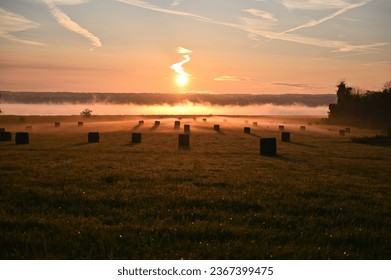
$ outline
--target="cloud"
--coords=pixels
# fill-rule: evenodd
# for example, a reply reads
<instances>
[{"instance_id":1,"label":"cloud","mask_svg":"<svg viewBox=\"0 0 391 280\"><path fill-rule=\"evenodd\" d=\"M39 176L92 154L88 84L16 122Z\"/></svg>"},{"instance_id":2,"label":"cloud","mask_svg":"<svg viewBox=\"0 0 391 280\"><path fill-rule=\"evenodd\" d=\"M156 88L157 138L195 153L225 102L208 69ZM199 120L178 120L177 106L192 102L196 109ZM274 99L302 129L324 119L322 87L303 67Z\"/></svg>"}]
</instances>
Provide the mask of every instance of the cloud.
<instances>
[{"instance_id":1,"label":"cloud","mask_svg":"<svg viewBox=\"0 0 391 280\"><path fill-rule=\"evenodd\" d=\"M54 0L43 0L43 1L48 7L52 15L57 21L59 24L68 29L83 36L89 40L90 40L92 48L91 49L97 48L102 46L100 39L86 29L82 27L77 23L70 19L68 15L58 8L54 2ZM78 1L74 1L56 0L58 1L62 1L63 3L67 2L68 4L75 3L79 3L83 2L79 0Z\"/></svg>"},{"instance_id":2,"label":"cloud","mask_svg":"<svg viewBox=\"0 0 391 280\"><path fill-rule=\"evenodd\" d=\"M36 28L40 26L40 24L32 21L28 19L23 16L0 8L0 37L8 40L26 44L40 46L45 45L39 42L28 40L22 39L12 34L14 32L24 31L29 29Z\"/></svg>"},{"instance_id":3,"label":"cloud","mask_svg":"<svg viewBox=\"0 0 391 280\"><path fill-rule=\"evenodd\" d=\"M272 21L273 22L277 22L277 20L274 16L274 15L266 11L261 10L253 8L249 9L243 10L241 10L247 12L254 16L259 17L263 19Z\"/></svg>"},{"instance_id":4,"label":"cloud","mask_svg":"<svg viewBox=\"0 0 391 280\"><path fill-rule=\"evenodd\" d=\"M222 76L214 78L214 81L230 81L234 82L239 81L251 81L255 80L255 77L249 76L241 76L229 75L225 75L223 76Z\"/></svg>"},{"instance_id":5,"label":"cloud","mask_svg":"<svg viewBox=\"0 0 391 280\"><path fill-rule=\"evenodd\" d=\"M253 26L248 26L241 24L219 21L195 14L162 8L144 1L138 0L116 0L116 1L125 3L129 5L162 13L191 18L195 20L232 28L241 30L249 34L254 37L257 36L261 36L269 39L273 39L320 47L335 50L341 50L343 51L364 48L368 45L350 46L346 42L316 38L302 36L300 35L289 34L289 32L284 32L280 33L262 30ZM340 7L344 8L350 4L346 2L334 0L325 4L323 0L321 1L314 0L306 1L291 1L285 0L284 3L289 3L292 8L298 6L299 3L304 3L304 7L310 7L320 9L322 6L322 9L326 7L331 8ZM380 45L386 43L375 43Z\"/></svg>"},{"instance_id":6,"label":"cloud","mask_svg":"<svg viewBox=\"0 0 391 280\"><path fill-rule=\"evenodd\" d=\"M172 6L176 6L180 4L182 1L183 0L173 0L171 4Z\"/></svg>"},{"instance_id":7,"label":"cloud","mask_svg":"<svg viewBox=\"0 0 391 280\"><path fill-rule=\"evenodd\" d=\"M91 0L53 0L51 1L55 3L55 4L64 5L77 5L86 3L90 1Z\"/></svg>"},{"instance_id":8,"label":"cloud","mask_svg":"<svg viewBox=\"0 0 391 280\"><path fill-rule=\"evenodd\" d=\"M309 10L318 10L342 8L349 5L350 3L346 1L338 0L326 0L328 1L322 0L283 0L283 4L286 8L290 9Z\"/></svg>"},{"instance_id":9,"label":"cloud","mask_svg":"<svg viewBox=\"0 0 391 280\"><path fill-rule=\"evenodd\" d=\"M190 57L189 54L193 52L192 51L184 48L182 47L178 47L177 52L177 53L182 54L183 54L184 60L175 64L171 65L171 67L169 67L177 73L181 75L189 77L191 75L185 72L182 65L190 61Z\"/></svg>"},{"instance_id":10,"label":"cloud","mask_svg":"<svg viewBox=\"0 0 391 280\"><path fill-rule=\"evenodd\" d=\"M312 88L312 86L306 84L296 83L290 83L276 82L271 83L274 85L283 86L291 87L306 88Z\"/></svg>"}]
</instances>

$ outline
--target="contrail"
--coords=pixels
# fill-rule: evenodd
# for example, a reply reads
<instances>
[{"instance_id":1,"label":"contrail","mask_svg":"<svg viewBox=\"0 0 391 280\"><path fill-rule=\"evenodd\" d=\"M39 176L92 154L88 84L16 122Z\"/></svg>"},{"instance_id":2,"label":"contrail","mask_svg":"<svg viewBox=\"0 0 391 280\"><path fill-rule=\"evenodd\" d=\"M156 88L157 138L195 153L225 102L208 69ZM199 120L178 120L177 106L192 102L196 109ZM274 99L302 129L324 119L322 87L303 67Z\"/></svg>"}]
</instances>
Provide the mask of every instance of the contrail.
<instances>
[{"instance_id":1,"label":"contrail","mask_svg":"<svg viewBox=\"0 0 391 280\"><path fill-rule=\"evenodd\" d=\"M187 76L187 77L191 76L191 75L185 72L182 65L190 61L190 57L189 54L193 52L192 51L184 48L183 47L179 47L177 50L177 53L182 54L183 54L184 60L175 64L171 65L171 67L170 68L180 75Z\"/></svg>"},{"instance_id":2,"label":"contrail","mask_svg":"<svg viewBox=\"0 0 391 280\"><path fill-rule=\"evenodd\" d=\"M98 37L97 37L86 29L82 27L77 23L70 19L68 15L67 15L54 4L53 0L43 0L43 1L48 7L52 15L57 21L58 23L68 29L81 35L90 40L92 48L90 49L91 51L95 48L101 47L102 45Z\"/></svg>"}]
</instances>

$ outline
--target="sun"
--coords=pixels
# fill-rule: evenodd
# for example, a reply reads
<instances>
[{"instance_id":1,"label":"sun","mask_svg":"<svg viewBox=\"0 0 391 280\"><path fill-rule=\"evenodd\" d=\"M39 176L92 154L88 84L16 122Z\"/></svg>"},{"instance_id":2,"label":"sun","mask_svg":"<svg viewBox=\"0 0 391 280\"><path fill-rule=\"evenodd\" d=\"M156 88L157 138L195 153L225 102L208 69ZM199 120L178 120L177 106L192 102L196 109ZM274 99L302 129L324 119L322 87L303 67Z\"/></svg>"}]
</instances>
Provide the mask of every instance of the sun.
<instances>
[{"instance_id":1,"label":"sun","mask_svg":"<svg viewBox=\"0 0 391 280\"><path fill-rule=\"evenodd\" d=\"M184 75L179 74L176 78L176 84L181 87L185 86L188 82L188 77Z\"/></svg>"}]
</instances>

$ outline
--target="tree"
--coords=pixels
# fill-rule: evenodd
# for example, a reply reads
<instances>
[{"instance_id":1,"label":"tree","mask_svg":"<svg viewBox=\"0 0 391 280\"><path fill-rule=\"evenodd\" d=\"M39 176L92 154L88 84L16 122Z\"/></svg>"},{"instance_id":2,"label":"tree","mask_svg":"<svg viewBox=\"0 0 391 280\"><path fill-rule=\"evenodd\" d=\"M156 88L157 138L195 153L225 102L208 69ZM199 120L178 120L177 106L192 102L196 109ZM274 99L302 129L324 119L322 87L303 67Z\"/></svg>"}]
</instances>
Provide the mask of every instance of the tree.
<instances>
[{"instance_id":1,"label":"tree","mask_svg":"<svg viewBox=\"0 0 391 280\"><path fill-rule=\"evenodd\" d=\"M92 110L91 110L87 108L79 114L83 117L91 117L92 113Z\"/></svg>"}]
</instances>

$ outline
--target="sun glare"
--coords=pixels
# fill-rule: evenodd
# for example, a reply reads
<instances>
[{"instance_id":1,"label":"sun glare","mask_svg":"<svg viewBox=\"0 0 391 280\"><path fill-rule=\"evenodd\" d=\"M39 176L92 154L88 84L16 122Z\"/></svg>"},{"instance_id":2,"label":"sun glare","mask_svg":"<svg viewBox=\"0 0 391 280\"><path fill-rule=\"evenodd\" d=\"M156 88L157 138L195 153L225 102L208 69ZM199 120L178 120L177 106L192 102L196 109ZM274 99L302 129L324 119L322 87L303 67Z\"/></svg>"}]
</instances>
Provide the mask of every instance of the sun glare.
<instances>
[{"instance_id":1,"label":"sun glare","mask_svg":"<svg viewBox=\"0 0 391 280\"><path fill-rule=\"evenodd\" d=\"M184 75L179 75L176 77L176 81L177 85L182 87L186 85L188 82L188 78Z\"/></svg>"}]
</instances>

